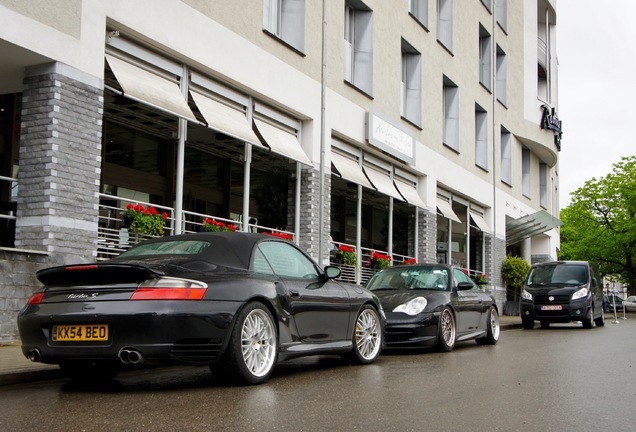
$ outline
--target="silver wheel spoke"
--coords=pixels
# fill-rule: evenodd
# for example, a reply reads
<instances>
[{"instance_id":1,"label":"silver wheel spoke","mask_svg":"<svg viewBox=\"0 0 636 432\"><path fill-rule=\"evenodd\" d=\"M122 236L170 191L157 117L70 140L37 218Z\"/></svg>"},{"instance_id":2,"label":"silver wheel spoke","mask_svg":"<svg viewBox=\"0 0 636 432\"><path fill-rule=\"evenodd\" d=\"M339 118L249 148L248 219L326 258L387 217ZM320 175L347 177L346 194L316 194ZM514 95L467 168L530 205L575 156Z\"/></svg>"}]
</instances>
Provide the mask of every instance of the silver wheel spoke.
<instances>
[{"instance_id":1,"label":"silver wheel spoke","mask_svg":"<svg viewBox=\"0 0 636 432\"><path fill-rule=\"evenodd\" d=\"M374 313L368 310L367 309L360 314L356 323L355 337L355 341L358 351L363 358L370 359L375 356L379 348L380 339L379 330L379 325L378 320Z\"/></svg>"},{"instance_id":2,"label":"silver wheel spoke","mask_svg":"<svg viewBox=\"0 0 636 432\"><path fill-rule=\"evenodd\" d=\"M276 341L274 329L266 313L258 309L253 311L246 317L241 330L241 349L244 363L250 372L257 376L261 376L267 373L271 368L275 359L275 347Z\"/></svg>"}]
</instances>

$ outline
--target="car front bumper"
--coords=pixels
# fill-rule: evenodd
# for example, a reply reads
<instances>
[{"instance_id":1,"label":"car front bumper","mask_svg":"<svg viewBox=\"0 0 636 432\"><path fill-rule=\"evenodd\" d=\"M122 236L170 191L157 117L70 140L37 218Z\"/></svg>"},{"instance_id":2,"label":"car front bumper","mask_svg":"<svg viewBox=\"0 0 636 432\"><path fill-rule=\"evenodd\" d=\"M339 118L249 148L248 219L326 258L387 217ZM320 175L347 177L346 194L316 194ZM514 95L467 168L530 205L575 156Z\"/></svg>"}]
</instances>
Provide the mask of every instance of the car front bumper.
<instances>
[{"instance_id":1,"label":"car front bumper","mask_svg":"<svg viewBox=\"0 0 636 432\"><path fill-rule=\"evenodd\" d=\"M585 318L590 304L589 299L584 298L577 300L573 300L567 303L562 303L556 304L535 302L522 300L520 304L520 314L522 319L528 319L558 323L566 323L574 321L579 321Z\"/></svg>"},{"instance_id":2,"label":"car front bumper","mask_svg":"<svg viewBox=\"0 0 636 432\"><path fill-rule=\"evenodd\" d=\"M429 346L433 346L437 344L438 332L439 313L422 313L415 317L405 317L405 314L391 312L386 314L387 318L385 333L386 348L416 347Z\"/></svg>"}]
</instances>

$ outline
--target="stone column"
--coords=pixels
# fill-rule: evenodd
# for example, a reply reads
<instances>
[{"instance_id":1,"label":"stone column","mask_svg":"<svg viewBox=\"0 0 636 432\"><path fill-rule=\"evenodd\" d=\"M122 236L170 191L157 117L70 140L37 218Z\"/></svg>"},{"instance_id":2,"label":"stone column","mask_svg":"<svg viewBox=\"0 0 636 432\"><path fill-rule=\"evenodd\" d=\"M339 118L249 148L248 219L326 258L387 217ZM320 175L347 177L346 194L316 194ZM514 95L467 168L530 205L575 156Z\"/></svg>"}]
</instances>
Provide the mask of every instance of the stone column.
<instances>
[{"instance_id":1,"label":"stone column","mask_svg":"<svg viewBox=\"0 0 636 432\"><path fill-rule=\"evenodd\" d=\"M30 67L25 72L23 96L18 181L19 186L16 228L16 248L49 252L51 265L94 260L96 254L101 163L103 103L103 80L79 71L61 63L57 62Z\"/></svg>"},{"instance_id":2,"label":"stone column","mask_svg":"<svg viewBox=\"0 0 636 432\"><path fill-rule=\"evenodd\" d=\"M437 239L437 214L424 209L418 209L418 255L417 259L419 263L436 263Z\"/></svg>"}]
</instances>

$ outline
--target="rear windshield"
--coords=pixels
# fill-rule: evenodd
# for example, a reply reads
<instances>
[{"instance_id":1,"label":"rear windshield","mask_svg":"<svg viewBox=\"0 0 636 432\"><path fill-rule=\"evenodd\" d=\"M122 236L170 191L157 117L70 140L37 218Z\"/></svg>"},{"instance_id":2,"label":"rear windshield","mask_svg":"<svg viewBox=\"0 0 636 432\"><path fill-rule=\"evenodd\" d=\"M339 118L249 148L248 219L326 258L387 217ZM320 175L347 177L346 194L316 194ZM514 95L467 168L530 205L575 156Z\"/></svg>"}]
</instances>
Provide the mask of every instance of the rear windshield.
<instances>
[{"instance_id":1,"label":"rear windshield","mask_svg":"<svg viewBox=\"0 0 636 432\"><path fill-rule=\"evenodd\" d=\"M135 247L121 254L120 257L146 256L153 255L193 255L201 253L211 245L208 241L187 240L185 241L176 241L147 243L142 243Z\"/></svg>"},{"instance_id":2,"label":"rear windshield","mask_svg":"<svg viewBox=\"0 0 636 432\"><path fill-rule=\"evenodd\" d=\"M579 264L563 264L545 265L532 268L528 276L527 283L528 286L537 286L561 284L566 285L581 285L588 282L587 273L587 266Z\"/></svg>"}]
</instances>

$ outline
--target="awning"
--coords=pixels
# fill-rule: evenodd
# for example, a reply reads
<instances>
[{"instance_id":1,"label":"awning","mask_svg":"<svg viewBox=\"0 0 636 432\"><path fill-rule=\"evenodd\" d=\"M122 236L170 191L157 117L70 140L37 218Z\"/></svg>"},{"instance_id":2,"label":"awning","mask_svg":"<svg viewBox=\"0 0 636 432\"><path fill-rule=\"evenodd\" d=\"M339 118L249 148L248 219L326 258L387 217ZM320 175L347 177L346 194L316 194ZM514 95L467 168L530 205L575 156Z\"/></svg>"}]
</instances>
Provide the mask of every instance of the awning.
<instances>
[{"instance_id":1,"label":"awning","mask_svg":"<svg viewBox=\"0 0 636 432\"><path fill-rule=\"evenodd\" d=\"M371 183L369 182L362 169L356 162L346 157L332 151L331 156L331 161L342 178L366 187L370 189L374 189Z\"/></svg>"},{"instance_id":2,"label":"awning","mask_svg":"<svg viewBox=\"0 0 636 432\"><path fill-rule=\"evenodd\" d=\"M395 182L395 186L407 202L411 204L420 208L425 209L426 205L420 197L415 186L396 180Z\"/></svg>"},{"instance_id":3,"label":"awning","mask_svg":"<svg viewBox=\"0 0 636 432\"><path fill-rule=\"evenodd\" d=\"M482 216L472 212L470 212L470 216L477 227L483 232L487 233L491 233L490 227Z\"/></svg>"},{"instance_id":4,"label":"awning","mask_svg":"<svg viewBox=\"0 0 636 432\"><path fill-rule=\"evenodd\" d=\"M265 122L255 119L254 120L258 131L267 145L271 148L272 151L307 165L312 165L311 161L302 149L298 140L295 136Z\"/></svg>"},{"instance_id":5,"label":"awning","mask_svg":"<svg viewBox=\"0 0 636 432\"><path fill-rule=\"evenodd\" d=\"M375 188L381 193L385 195L390 196L404 202L404 198L400 194L393 184L389 176L369 167L363 167L364 172L368 178Z\"/></svg>"},{"instance_id":6,"label":"awning","mask_svg":"<svg viewBox=\"0 0 636 432\"><path fill-rule=\"evenodd\" d=\"M123 90L124 95L184 118L196 121L197 120L188 105L177 83L168 80L115 57L106 54L106 59L112 71Z\"/></svg>"},{"instance_id":7,"label":"awning","mask_svg":"<svg viewBox=\"0 0 636 432\"><path fill-rule=\"evenodd\" d=\"M437 208L441 213L443 216L454 221L461 223L461 221L457 215L454 212L450 203L441 199L437 198Z\"/></svg>"},{"instance_id":8,"label":"awning","mask_svg":"<svg viewBox=\"0 0 636 432\"><path fill-rule=\"evenodd\" d=\"M506 224L506 245L508 246L519 242L523 240L543 233L560 226L564 223L558 219L554 217L545 211L542 210L537 212L517 219L511 220Z\"/></svg>"},{"instance_id":9,"label":"awning","mask_svg":"<svg viewBox=\"0 0 636 432\"><path fill-rule=\"evenodd\" d=\"M196 92L192 91L190 93L199 110L210 128L218 131L235 138L255 145L262 146L259 139L253 131L244 113L222 103Z\"/></svg>"}]
</instances>

